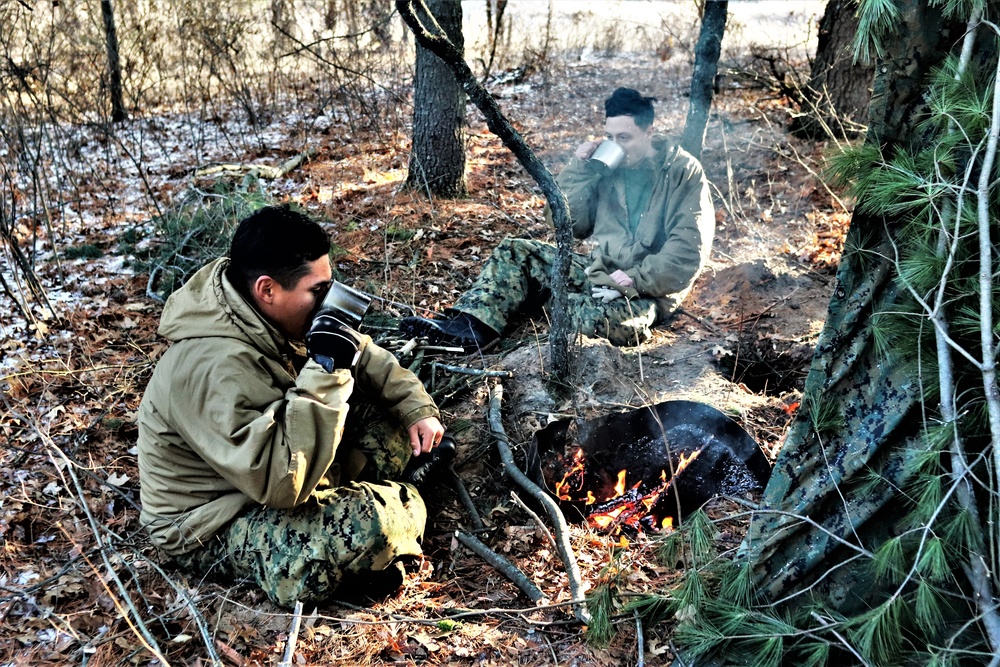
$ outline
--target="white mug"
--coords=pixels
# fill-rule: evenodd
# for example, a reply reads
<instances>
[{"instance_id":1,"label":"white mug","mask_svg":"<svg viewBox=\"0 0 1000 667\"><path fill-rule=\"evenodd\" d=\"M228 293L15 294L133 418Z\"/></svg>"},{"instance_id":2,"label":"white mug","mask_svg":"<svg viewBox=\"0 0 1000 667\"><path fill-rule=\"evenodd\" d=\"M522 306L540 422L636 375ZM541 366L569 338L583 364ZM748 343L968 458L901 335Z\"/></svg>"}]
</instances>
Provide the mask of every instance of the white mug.
<instances>
[{"instance_id":1,"label":"white mug","mask_svg":"<svg viewBox=\"0 0 1000 667\"><path fill-rule=\"evenodd\" d=\"M604 164L611 170L615 169L623 160L625 156L625 151L618 144L613 141L605 139L601 142L591 155L589 159L598 161Z\"/></svg>"}]
</instances>

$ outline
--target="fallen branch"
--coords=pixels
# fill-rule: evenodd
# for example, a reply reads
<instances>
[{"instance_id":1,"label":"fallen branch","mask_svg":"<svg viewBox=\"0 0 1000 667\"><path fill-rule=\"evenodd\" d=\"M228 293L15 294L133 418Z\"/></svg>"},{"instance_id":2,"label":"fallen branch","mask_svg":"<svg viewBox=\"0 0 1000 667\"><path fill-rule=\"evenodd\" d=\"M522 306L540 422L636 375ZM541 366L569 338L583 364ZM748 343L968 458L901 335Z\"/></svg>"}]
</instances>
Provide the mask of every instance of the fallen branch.
<instances>
[{"instance_id":1,"label":"fallen branch","mask_svg":"<svg viewBox=\"0 0 1000 667\"><path fill-rule=\"evenodd\" d=\"M500 414L503 392L502 385L498 384L490 392L488 419L492 434L496 440L505 472L519 485L541 503L553 524L555 532L557 549L564 563L569 583L576 618L582 623L590 624L590 616L586 608L586 602L579 569L569 538L569 530L561 511L553 499L533 482L516 466L502 422Z\"/></svg>"},{"instance_id":2,"label":"fallen branch","mask_svg":"<svg viewBox=\"0 0 1000 667\"><path fill-rule=\"evenodd\" d=\"M297 601L294 610L292 624L286 644L283 658L278 667L291 667L293 659L302 618L303 604L301 601Z\"/></svg>"},{"instance_id":3,"label":"fallen branch","mask_svg":"<svg viewBox=\"0 0 1000 667\"><path fill-rule=\"evenodd\" d=\"M542 592L524 573L508 560L488 547L477 538L461 531L456 531L455 536L457 540L477 554L510 580L535 603L547 604L547 598Z\"/></svg>"},{"instance_id":4,"label":"fallen branch","mask_svg":"<svg viewBox=\"0 0 1000 667\"><path fill-rule=\"evenodd\" d=\"M438 369L454 373L483 377L497 377L510 379L514 374L510 371L502 371L482 369L476 369L468 367L445 364L440 364L435 361L432 365Z\"/></svg>"},{"instance_id":5,"label":"fallen branch","mask_svg":"<svg viewBox=\"0 0 1000 667\"><path fill-rule=\"evenodd\" d=\"M453 467L449 467L450 476L452 485L469 515L476 531L481 531L485 529L485 526L462 479L456 472Z\"/></svg>"},{"instance_id":6,"label":"fallen branch","mask_svg":"<svg viewBox=\"0 0 1000 667\"><path fill-rule=\"evenodd\" d=\"M316 153L315 148L309 148L286 161L276 168L263 165L229 164L220 164L198 169L193 173L197 177L207 176L224 172L245 173L255 172L258 177L271 180L283 177L304 163Z\"/></svg>"},{"instance_id":7,"label":"fallen branch","mask_svg":"<svg viewBox=\"0 0 1000 667\"><path fill-rule=\"evenodd\" d=\"M635 620L637 637L637 667L645 667L644 650L644 639L642 625L640 616L637 610L633 610Z\"/></svg>"},{"instance_id":8,"label":"fallen branch","mask_svg":"<svg viewBox=\"0 0 1000 667\"><path fill-rule=\"evenodd\" d=\"M537 514L526 505L514 491L511 491L510 495L513 501L524 511L531 517L547 539L553 549L559 550L554 537L548 528Z\"/></svg>"}]
</instances>

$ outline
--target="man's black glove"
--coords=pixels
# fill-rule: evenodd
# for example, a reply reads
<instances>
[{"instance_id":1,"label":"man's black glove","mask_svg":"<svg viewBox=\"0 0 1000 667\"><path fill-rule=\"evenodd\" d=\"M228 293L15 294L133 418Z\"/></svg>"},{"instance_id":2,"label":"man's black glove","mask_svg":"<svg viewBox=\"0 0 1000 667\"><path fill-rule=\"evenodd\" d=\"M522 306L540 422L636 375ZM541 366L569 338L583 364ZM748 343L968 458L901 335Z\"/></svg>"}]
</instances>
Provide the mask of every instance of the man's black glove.
<instances>
[{"instance_id":1,"label":"man's black glove","mask_svg":"<svg viewBox=\"0 0 1000 667\"><path fill-rule=\"evenodd\" d=\"M306 337L306 345L310 357L324 368L328 373L336 369L352 369L356 363L359 355L359 348L363 340L360 334L331 314L324 313L315 318Z\"/></svg>"}]
</instances>

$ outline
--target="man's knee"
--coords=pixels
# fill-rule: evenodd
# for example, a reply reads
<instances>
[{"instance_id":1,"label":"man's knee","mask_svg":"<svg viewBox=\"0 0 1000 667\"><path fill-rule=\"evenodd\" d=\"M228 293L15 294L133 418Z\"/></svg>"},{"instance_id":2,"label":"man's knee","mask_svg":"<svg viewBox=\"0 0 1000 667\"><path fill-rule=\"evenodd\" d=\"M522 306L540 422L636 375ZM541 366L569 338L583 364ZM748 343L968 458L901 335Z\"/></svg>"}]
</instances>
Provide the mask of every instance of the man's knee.
<instances>
[{"instance_id":1,"label":"man's knee","mask_svg":"<svg viewBox=\"0 0 1000 667\"><path fill-rule=\"evenodd\" d=\"M536 256L540 254L546 254L554 247L549 244L532 239L516 238L508 237L501 241L497 246L493 252L494 257L505 260L516 259L520 264L526 257Z\"/></svg>"}]
</instances>

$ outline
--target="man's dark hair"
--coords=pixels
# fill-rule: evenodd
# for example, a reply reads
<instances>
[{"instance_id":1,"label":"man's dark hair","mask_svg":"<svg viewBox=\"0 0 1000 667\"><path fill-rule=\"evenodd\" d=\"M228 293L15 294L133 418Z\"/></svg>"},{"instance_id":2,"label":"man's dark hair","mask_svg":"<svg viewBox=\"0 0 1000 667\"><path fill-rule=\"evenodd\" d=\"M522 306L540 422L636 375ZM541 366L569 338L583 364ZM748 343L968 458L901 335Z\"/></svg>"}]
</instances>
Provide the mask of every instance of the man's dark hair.
<instances>
[{"instance_id":1,"label":"man's dark hair","mask_svg":"<svg viewBox=\"0 0 1000 667\"><path fill-rule=\"evenodd\" d=\"M330 248L329 236L319 224L301 212L293 210L287 205L260 208L239 223L232 240L229 253L230 265L227 271L228 279L245 297L249 295L253 285L260 276L268 275L286 289L292 289L302 277L309 273L308 263L326 255Z\"/></svg>"},{"instance_id":2,"label":"man's dark hair","mask_svg":"<svg viewBox=\"0 0 1000 667\"><path fill-rule=\"evenodd\" d=\"M610 97L605 100L605 109L607 118L618 116L631 116L637 126L644 129L650 126L654 119L654 110L653 103L658 99L654 97L644 97L637 90L621 87L614 91Z\"/></svg>"}]
</instances>

